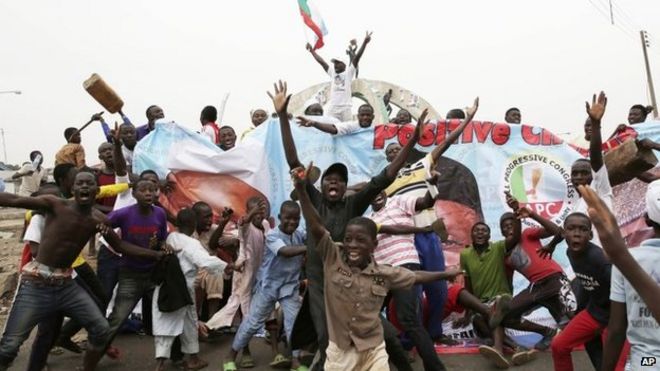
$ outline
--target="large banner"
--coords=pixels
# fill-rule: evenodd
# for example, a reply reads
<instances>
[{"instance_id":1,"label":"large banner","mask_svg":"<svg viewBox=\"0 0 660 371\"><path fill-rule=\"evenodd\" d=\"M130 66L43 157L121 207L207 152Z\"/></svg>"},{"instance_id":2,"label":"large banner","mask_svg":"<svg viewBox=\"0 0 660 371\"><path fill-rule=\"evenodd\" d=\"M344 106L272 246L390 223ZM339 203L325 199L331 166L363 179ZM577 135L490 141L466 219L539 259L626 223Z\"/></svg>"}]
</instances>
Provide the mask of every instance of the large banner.
<instances>
[{"instance_id":1,"label":"large banner","mask_svg":"<svg viewBox=\"0 0 660 371\"><path fill-rule=\"evenodd\" d=\"M472 122L434 167L441 173L435 210L436 217L443 217L452 241L443 247L448 266L458 264L459 251L470 242L470 230L475 221L484 220L491 228L493 240L502 239L499 224L500 216L508 210L504 195L505 190L543 216L561 224L579 197L570 182L570 165L583 155L544 128L522 125L485 122ZM225 205L237 210L237 217L245 214L245 202L251 195L263 195L270 201L271 215L276 216L281 203L288 199L293 188L289 175L289 168L284 155L278 120L272 120L255 129L245 140L230 151L224 152L201 136L175 124L158 124L156 130L139 143L135 151L134 172L153 168L163 177L167 175L177 183L176 191L168 196L165 205L174 211L200 200L208 201L217 212ZM385 150L392 142L404 146L414 130L414 125L401 126L392 124L379 125L342 137L331 136L311 128L302 128L293 124L292 129L299 157L305 165L312 161L322 170L336 162L343 162L349 169L349 184L367 181L387 165ZM645 185L632 181L615 189L615 207L625 235L645 230L639 222L644 210ZM427 125L418 146L409 160L413 163L420 160L459 125L458 119ZM635 125L639 138L649 138L660 141L660 122ZM572 272L563 247L553 255L571 278ZM526 280L517 273L514 277L514 291L518 292L527 286ZM546 322L550 318L541 313L534 316Z\"/></svg>"}]
</instances>

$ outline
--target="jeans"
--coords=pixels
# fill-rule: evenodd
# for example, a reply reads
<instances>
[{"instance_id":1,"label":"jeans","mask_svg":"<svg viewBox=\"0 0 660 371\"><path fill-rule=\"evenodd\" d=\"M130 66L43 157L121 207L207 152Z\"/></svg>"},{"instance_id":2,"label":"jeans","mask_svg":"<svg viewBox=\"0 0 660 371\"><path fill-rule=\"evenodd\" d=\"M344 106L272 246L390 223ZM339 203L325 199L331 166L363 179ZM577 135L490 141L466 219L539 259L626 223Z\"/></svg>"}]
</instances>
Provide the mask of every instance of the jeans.
<instances>
[{"instance_id":1,"label":"jeans","mask_svg":"<svg viewBox=\"0 0 660 371\"><path fill-rule=\"evenodd\" d=\"M109 296L106 295L104 288L89 264L85 263L75 268L77 275L75 279L90 295L94 299L102 313L105 313L109 300ZM69 339L79 331L83 327L76 321L71 318L62 328L60 332L60 339Z\"/></svg>"},{"instance_id":2,"label":"jeans","mask_svg":"<svg viewBox=\"0 0 660 371\"><path fill-rule=\"evenodd\" d=\"M53 314L38 324L37 330L37 334L32 345L28 363L27 371L42 371L46 365L49 354L54 345L62 326L64 316L59 312Z\"/></svg>"},{"instance_id":3,"label":"jeans","mask_svg":"<svg viewBox=\"0 0 660 371\"><path fill-rule=\"evenodd\" d=\"M110 330L110 335L108 339L107 345L109 345L117 334L122 324L128 317L133 310L135 306L142 297L146 295L152 295L155 287L151 280L151 271L143 272L134 271L129 269L121 269L119 273L118 287L113 309L108 319Z\"/></svg>"},{"instance_id":4,"label":"jeans","mask_svg":"<svg viewBox=\"0 0 660 371\"><path fill-rule=\"evenodd\" d=\"M104 292L109 302L119 278L119 263L121 258L110 251L105 245L101 244L98 254L97 267L97 276L100 282Z\"/></svg>"},{"instance_id":5,"label":"jeans","mask_svg":"<svg viewBox=\"0 0 660 371\"><path fill-rule=\"evenodd\" d=\"M419 354L423 361L425 370L446 370L436 353L434 344L421 322L419 314L419 299L421 288L418 284L409 289L396 289L391 291L392 298L395 302L398 320L408 336L416 347ZM419 264L404 264L403 267L412 270L419 270Z\"/></svg>"},{"instance_id":6,"label":"jeans","mask_svg":"<svg viewBox=\"0 0 660 371\"><path fill-rule=\"evenodd\" d=\"M233 350L239 351L245 347L249 342L253 335L257 333L263 326L275 308L275 304L279 301L284 315L284 326L287 339L290 343L293 325L301 305L297 289L290 295L283 298L279 298L266 290L258 289L253 296L248 316L242 322L234 338L232 346ZM271 341L276 341L276 339L271 339Z\"/></svg>"},{"instance_id":7,"label":"jeans","mask_svg":"<svg viewBox=\"0 0 660 371\"><path fill-rule=\"evenodd\" d=\"M423 284L422 287L426 297L428 305L428 319L425 326L431 339L436 339L441 337L443 333L442 324L444 308L448 293L447 283L445 279ZM442 244L435 232L415 233L415 245L420 258L421 270L435 272L441 272L446 270L444 255L442 248Z\"/></svg>"},{"instance_id":8,"label":"jeans","mask_svg":"<svg viewBox=\"0 0 660 371\"><path fill-rule=\"evenodd\" d=\"M56 284L22 278L17 290L0 343L0 370L7 369L15 358L21 345L28 337L33 328L42 321L51 319L52 315L59 312L80 322L88 332L88 341L91 347L103 347L109 335L109 328L108 323L99 309L87 292L71 279L64 280Z\"/></svg>"}]
</instances>

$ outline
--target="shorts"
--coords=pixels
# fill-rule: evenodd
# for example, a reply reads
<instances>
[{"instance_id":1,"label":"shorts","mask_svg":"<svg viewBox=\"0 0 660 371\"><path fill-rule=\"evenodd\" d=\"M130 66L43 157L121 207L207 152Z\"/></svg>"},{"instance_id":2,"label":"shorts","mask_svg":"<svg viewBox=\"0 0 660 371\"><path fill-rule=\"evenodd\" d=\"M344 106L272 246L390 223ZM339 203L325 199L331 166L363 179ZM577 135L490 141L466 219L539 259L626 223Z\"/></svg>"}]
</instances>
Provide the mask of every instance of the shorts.
<instances>
[{"instance_id":1,"label":"shorts","mask_svg":"<svg viewBox=\"0 0 660 371\"><path fill-rule=\"evenodd\" d=\"M577 308L577 302L571 288L570 282L563 273L556 273L530 285L514 297L510 303L510 309L505 319L518 319L530 312L540 307L546 307L557 323L561 323L562 318L571 317Z\"/></svg>"}]
</instances>

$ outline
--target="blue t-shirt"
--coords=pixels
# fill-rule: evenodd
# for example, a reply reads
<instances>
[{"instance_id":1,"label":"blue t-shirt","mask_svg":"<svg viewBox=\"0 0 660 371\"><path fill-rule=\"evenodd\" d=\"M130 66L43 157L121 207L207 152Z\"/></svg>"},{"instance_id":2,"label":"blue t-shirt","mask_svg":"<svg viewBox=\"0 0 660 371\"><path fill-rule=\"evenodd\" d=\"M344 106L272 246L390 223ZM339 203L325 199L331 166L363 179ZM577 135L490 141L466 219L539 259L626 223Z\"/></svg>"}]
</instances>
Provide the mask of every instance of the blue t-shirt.
<instances>
[{"instance_id":1,"label":"blue t-shirt","mask_svg":"<svg viewBox=\"0 0 660 371\"><path fill-rule=\"evenodd\" d=\"M122 240L144 248L157 249L163 244L167 237L167 222L165 210L157 206L152 206L152 212L148 215L142 215L139 211L139 205L135 204L127 207L116 210L108 214L108 221L113 228L120 228ZM154 267L156 262L154 260L124 256L121 260L121 266L142 272L149 271Z\"/></svg>"},{"instance_id":2,"label":"blue t-shirt","mask_svg":"<svg viewBox=\"0 0 660 371\"><path fill-rule=\"evenodd\" d=\"M278 298L283 298L297 292L298 288L303 256L288 257L278 256L278 251L285 246L296 246L305 245L306 238L306 231L300 227L291 235L284 234L279 227L271 230L266 234L266 239L263 260L257 275L258 289L262 290L264 294Z\"/></svg>"}]
</instances>

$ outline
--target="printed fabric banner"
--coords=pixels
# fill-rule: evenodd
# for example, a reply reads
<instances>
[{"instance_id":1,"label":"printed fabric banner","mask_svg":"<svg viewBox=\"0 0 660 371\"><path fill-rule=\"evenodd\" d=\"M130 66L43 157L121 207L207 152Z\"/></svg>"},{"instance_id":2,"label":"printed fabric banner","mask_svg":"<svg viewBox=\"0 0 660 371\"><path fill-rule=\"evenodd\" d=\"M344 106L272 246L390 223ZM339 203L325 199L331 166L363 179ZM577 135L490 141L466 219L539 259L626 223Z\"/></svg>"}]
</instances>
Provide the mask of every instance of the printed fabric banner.
<instances>
[{"instance_id":1,"label":"printed fabric banner","mask_svg":"<svg viewBox=\"0 0 660 371\"><path fill-rule=\"evenodd\" d=\"M560 225L570 212L578 197L570 182L570 165L583 155L547 130L538 127L488 122L470 123L457 141L450 147L432 168L441 173L434 216L443 218L450 236L443 249L448 266L457 265L460 250L470 243L470 230L475 221L484 220L491 228L493 242L502 238L499 225L500 216L508 210L503 192L509 191L522 203ZM245 201L252 195L263 195L269 200L272 216L276 216L281 203L288 199L293 188L281 140L279 121L271 120L258 127L233 149L225 152L198 134L174 124L158 124L155 130L138 144L133 163L135 173L148 169L156 170L162 178L168 175L177 184L174 191L162 203L173 211L201 200L209 202L217 213L224 206L231 206L239 217L245 213ZM415 128L412 124L401 126L393 124L378 125L344 136L332 136L310 128L302 128L292 123L292 131L300 160L306 165L313 161L322 171L334 162L343 162L349 169L349 185L367 181L387 166L385 150L391 144L405 145ZM640 230L639 219L643 215L645 186L633 181L615 188L617 214L621 217L624 234L631 234L630 224ZM460 124L459 119L428 124L410 160L413 169L422 166L428 153ZM660 141L660 122L634 125L639 137ZM560 246L553 256L564 269L569 277L573 276L564 248ZM533 312L531 319L554 326L551 317L544 311ZM514 277L514 293L523 290L529 283L517 273ZM469 330L446 327L450 336L469 337ZM402 193L408 188L426 191L425 185L406 184L392 194ZM523 227L533 225L526 220Z\"/></svg>"}]
</instances>

